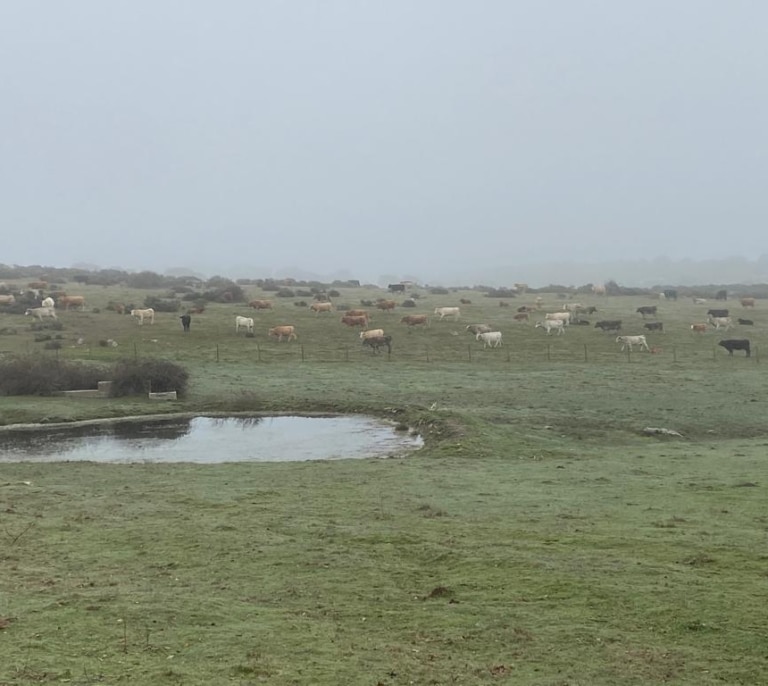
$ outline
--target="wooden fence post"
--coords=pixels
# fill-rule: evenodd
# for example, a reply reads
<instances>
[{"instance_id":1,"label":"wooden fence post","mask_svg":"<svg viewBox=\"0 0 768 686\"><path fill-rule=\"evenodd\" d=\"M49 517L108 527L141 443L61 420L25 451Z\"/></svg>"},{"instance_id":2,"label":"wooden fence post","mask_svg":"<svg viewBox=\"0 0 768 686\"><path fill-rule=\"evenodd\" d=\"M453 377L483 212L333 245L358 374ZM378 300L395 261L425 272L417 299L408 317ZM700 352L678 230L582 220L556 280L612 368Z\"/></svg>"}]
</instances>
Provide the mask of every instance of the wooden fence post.
<instances>
[{"instance_id":1,"label":"wooden fence post","mask_svg":"<svg viewBox=\"0 0 768 686\"><path fill-rule=\"evenodd\" d=\"M260 362L262 361L261 350L259 344L257 344L257 361Z\"/></svg>"}]
</instances>

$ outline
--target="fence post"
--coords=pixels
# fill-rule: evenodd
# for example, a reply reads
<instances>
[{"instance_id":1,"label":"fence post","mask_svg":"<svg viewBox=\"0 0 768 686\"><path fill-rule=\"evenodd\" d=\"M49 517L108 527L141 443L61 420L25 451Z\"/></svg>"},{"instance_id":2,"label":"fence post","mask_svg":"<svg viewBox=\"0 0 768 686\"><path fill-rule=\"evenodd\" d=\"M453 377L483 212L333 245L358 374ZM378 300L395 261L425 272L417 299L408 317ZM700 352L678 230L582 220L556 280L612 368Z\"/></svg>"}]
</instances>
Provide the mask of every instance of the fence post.
<instances>
[{"instance_id":1,"label":"fence post","mask_svg":"<svg viewBox=\"0 0 768 686\"><path fill-rule=\"evenodd\" d=\"M429 364L430 360L429 347L427 346L425 350L426 350L426 360Z\"/></svg>"},{"instance_id":2,"label":"fence post","mask_svg":"<svg viewBox=\"0 0 768 686\"><path fill-rule=\"evenodd\" d=\"M472 360L472 356L471 345L468 345L468 360L471 364Z\"/></svg>"},{"instance_id":3,"label":"fence post","mask_svg":"<svg viewBox=\"0 0 768 686\"><path fill-rule=\"evenodd\" d=\"M262 361L261 350L259 344L257 344L257 361L260 362Z\"/></svg>"}]
</instances>

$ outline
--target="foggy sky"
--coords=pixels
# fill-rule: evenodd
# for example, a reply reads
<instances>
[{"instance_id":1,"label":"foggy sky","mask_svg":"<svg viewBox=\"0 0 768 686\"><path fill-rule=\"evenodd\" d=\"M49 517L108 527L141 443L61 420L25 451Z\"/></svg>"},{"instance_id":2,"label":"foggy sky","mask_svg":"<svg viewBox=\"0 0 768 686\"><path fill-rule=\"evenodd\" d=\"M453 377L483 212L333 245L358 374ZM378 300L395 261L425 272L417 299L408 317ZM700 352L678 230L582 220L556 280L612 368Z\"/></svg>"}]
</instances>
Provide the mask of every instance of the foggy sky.
<instances>
[{"instance_id":1,"label":"foggy sky","mask_svg":"<svg viewBox=\"0 0 768 686\"><path fill-rule=\"evenodd\" d=\"M434 280L442 275L517 264L665 258L756 257L765 252L768 211L766 142L768 5L747 1L661 0L627 3L610 0L461 0L223 0L72 0L65 2L26 0L0 5L0 216L2 223L1 263L67 266L80 262L130 269L188 267L205 272L257 277L290 267L323 274L346 269L350 277L371 280L384 273Z\"/></svg>"}]
</instances>

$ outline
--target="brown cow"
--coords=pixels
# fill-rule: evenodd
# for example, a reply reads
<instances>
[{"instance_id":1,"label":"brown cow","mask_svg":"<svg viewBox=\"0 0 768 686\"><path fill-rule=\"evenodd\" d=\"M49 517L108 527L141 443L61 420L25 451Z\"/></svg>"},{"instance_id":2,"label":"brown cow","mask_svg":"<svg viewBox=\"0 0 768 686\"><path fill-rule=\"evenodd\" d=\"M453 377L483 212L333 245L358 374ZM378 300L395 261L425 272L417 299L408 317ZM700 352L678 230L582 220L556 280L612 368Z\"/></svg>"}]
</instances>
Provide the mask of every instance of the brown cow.
<instances>
[{"instance_id":1,"label":"brown cow","mask_svg":"<svg viewBox=\"0 0 768 686\"><path fill-rule=\"evenodd\" d=\"M310 310L314 311L317 317L320 312L330 312L333 310L333 306L331 302L316 302L310 305Z\"/></svg>"},{"instance_id":2,"label":"brown cow","mask_svg":"<svg viewBox=\"0 0 768 686\"><path fill-rule=\"evenodd\" d=\"M28 288L35 290L46 290L48 287L48 282L40 280L38 281L33 281L28 283Z\"/></svg>"},{"instance_id":3,"label":"brown cow","mask_svg":"<svg viewBox=\"0 0 768 686\"><path fill-rule=\"evenodd\" d=\"M425 314L421 314L417 315L407 315L401 318L400 322L405 324L409 326L423 325L428 326L428 316Z\"/></svg>"},{"instance_id":4,"label":"brown cow","mask_svg":"<svg viewBox=\"0 0 768 686\"><path fill-rule=\"evenodd\" d=\"M368 320L367 316L352 316L346 315L341 318L341 322L348 326L355 326L368 327Z\"/></svg>"},{"instance_id":5,"label":"brown cow","mask_svg":"<svg viewBox=\"0 0 768 686\"><path fill-rule=\"evenodd\" d=\"M467 305L471 304L471 300L465 298L461 298L460 301L461 304Z\"/></svg>"},{"instance_id":6,"label":"brown cow","mask_svg":"<svg viewBox=\"0 0 768 686\"><path fill-rule=\"evenodd\" d=\"M348 310L344 313L348 316L364 316L370 319L370 316L367 310L359 309L352 309Z\"/></svg>"},{"instance_id":7,"label":"brown cow","mask_svg":"<svg viewBox=\"0 0 768 686\"><path fill-rule=\"evenodd\" d=\"M383 300L383 299L376 302L376 308L385 311L393 311L396 306L396 302L392 300Z\"/></svg>"},{"instance_id":8,"label":"brown cow","mask_svg":"<svg viewBox=\"0 0 768 686\"><path fill-rule=\"evenodd\" d=\"M707 325L705 324L691 324L690 327L693 333L698 333L702 334L706 333L707 329Z\"/></svg>"},{"instance_id":9,"label":"brown cow","mask_svg":"<svg viewBox=\"0 0 768 686\"><path fill-rule=\"evenodd\" d=\"M281 325L268 329L268 336L278 338L278 342L282 342L284 335L288 341L297 339L297 336L295 332L295 327L292 325Z\"/></svg>"},{"instance_id":10,"label":"brown cow","mask_svg":"<svg viewBox=\"0 0 768 686\"><path fill-rule=\"evenodd\" d=\"M257 310L268 309L272 309L273 305L271 301L267 300L260 300L256 299L258 300L253 300L249 302L248 306L252 308Z\"/></svg>"},{"instance_id":11,"label":"brown cow","mask_svg":"<svg viewBox=\"0 0 768 686\"><path fill-rule=\"evenodd\" d=\"M74 296L76 295L68 296L60 296L58 300L58 305L65 310L69 310L70 306L76 307L80 307L81 310L84 310L85 306L85 300L84 296Z\"/></svg>"},{"instance_id":12,"label":"brown cow","mask_svg":"<svg viewBox=\"0 0 768 686\"><path fill-rule=\"evenodd\" d=\"M755 298L751 297L747 298L742 298L740 301L741 305L745 308L750 307L754 307L755 305Z\"/></svg>"},{"instance_id":13,"label":"brown cow","mask_svg":"<svg viewBox=\"0 0 768 686\"><path fill-rule=\"evenodd\" d=\"M11 305L15 304L16 300L14 295L10 294L11 295L0 295L0 305Z\"/></svg>"},{"instance_id":14,"label":"brown cow","mask_svg":"<svg viewBox=\"0 0 768 686\"><path fill-rule=\"evenodd\" d=\"M529 321L530 316L528 312L521 312L514 315L513 318L516 321Z\"/></svg>"}]
</instances>

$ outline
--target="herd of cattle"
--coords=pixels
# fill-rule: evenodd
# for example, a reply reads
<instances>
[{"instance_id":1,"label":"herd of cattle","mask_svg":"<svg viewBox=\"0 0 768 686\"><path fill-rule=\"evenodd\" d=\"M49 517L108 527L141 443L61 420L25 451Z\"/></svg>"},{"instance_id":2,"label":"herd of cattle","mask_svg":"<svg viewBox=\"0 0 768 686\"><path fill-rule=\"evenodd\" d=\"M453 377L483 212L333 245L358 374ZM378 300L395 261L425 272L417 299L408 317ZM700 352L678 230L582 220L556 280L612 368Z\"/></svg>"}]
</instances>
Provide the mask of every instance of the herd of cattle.
<instances>
[{"instance_id":1,"label":"herd of cattle","mask_svg":"<svg viewBox=\"0 0 768 686\"><path fill-rule=\"evenodd\" d=\"M531 304L518 306L511 319L516 325L528 323L535 317L534 329L542 329L546 335L564 336L569 326L592 325L584 316L600 314L597 306L570 302L553 312L544 312L543 300L540 295ZM650 352L657 350L649 345L646 336L652 333L665 334L664 322L659 319L659 305L645 305L636 308L632 321L632 327L642 326L644 333L623 334L626 319L600 319L591 326L599 331L618 334L615 340L622 351L638 348ZM375 354L384 349L391 353L392 336L381 327L370 328L373 317L369 309L336 308L335 304L327 300L314 302L307 306L304 302L293 304L305 307L317 317L339 311L341 324L348 327L360 327L359 340ZM754 320L738 317L734 320L728 308L711 308L706 311L706 316L688 325L692 334L701 335L711 330L727 332L736 326L754 326ZM84 312L86 305L85 297L78 295L61 295L55 299L49 296L40 299L39 305L26 309L25 314L40 321L57 319L56 310L77 309ZM503 335L500 329L486 324L477 323L467 325L466 330L485 348L497 348L502 346ZM456 305L435 307L432 318L438 321L458 322L462 316L461 307L471 307L470 299L460 298L461 306ZM279 342L291 342L299 338L294 324L281 324L267 328L267 336ZM747 357L751 355L750 340L741 338L723 339L717 343L732 355L734 351L744 351ZM256 319L252 316L235 314L235 334L255 335ZM430 326L430 315L422 313L403 315L398 322L408 329ZM139 326L155 324L155 309L149 308L130 309L130 314ZM390 315L398 305L394 300L381 298L375 301L362 301L367 307ZM272 300L254 299L246 305L256 313L275 310ZM184 333L191 331L191 310L179 317ZM14 305L15 295L0 295L0 305ZM740 298L741 308L755 308L755 298ZM676 291L664 291L664 299L677 300ZM704 305L708 300L701 298L693 298L694 306ZM509 302L499 301L500 307L509 307ZM393 289L390 284L390 292L404 292L404 289Z\"/></svg>"}]
</instances>

